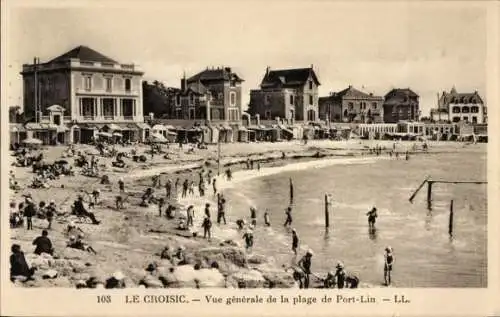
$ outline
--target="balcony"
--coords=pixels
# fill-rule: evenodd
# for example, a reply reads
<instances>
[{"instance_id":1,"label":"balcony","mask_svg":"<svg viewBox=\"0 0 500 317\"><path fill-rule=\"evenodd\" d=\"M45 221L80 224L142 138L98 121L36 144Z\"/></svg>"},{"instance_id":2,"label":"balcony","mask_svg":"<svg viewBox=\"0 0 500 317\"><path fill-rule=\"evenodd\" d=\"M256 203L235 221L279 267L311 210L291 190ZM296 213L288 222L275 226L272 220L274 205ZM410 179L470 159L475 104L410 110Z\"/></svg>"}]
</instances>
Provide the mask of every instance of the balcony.
<instances>
[{"instance_id":1,"label":"balcony","mask_svg":"<svg viewBox=\"0 0 500 317\"><path fill-rule=\"evenodd\" d=\"M133 116L123 116L124 120L133 120Z\"/></svg>"},{"instance_id":2,"label":"balcony","mask_svg":"<svg viewBox=\"0 0 500 317\"><path fill-rule=\"evenodd\" d=\"M95 120L95 116L91 115L84 115L83 118L83 120Z\"/></svg>"},{"instance_id":3,"label":"balcony","mask_svg":"<svg viewBox=\"0 0 500 317\"><path fill-rule=\"evenodd\" d=\"M113 115L105 115L103 116L104 120L114 120L115 118L115 116Z\"/></svg>"}]
</instances>

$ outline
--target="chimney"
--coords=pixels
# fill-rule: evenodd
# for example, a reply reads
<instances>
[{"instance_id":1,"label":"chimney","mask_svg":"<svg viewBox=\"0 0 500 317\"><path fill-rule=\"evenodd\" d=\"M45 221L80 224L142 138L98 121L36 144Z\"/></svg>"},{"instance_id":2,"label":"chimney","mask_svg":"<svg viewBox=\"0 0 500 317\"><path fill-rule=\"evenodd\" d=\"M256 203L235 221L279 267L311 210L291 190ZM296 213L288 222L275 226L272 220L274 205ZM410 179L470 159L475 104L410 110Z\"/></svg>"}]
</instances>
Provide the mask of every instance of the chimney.
<instances>
[{"instance_id":1,"label":"chimney","mask_svg":"<svg viewBox=\"0 0 500 317\"><path fill-rule=\"evenodd\" d=\"M347 88L351 89L352 87L352 85L348 85L350 86Z\"/></svg>"},{"instance_id":2,"label":"chimney","mask_svg":"<svg viewBox=\"0 0 500 317\"><path fill-rule=\"evenodd\" d=\"M181 91L185 91L186 89L186 81L187 83L185 73L184 71L183 78L181 80Z\"/></svg>"},{"instance_id":3,"label":"chimney","mask_svg":"<svg viewBox=\"0 0 500 317\"><path fill-rule=\"evenodd\" d=\"M231 68L230 67L226 67L224 68L226 72L231 73Z\"/></svg>"},{"instance_id":4,"label":"chimney","mask_svg":"<svg viewBox=\"0 0 500 317\"><path fill-rule=\"evenodd\" d=\"M270 70L270 68L268 65L266 68L266 75L268 75Z\"/></svg>"},{"instance_id":5,"label":"chimney","mask_svg":"<svg viewBox=\"0 0 500 317\"><path fill-rule=\"evenodd\" d=\"M312 65L311 63L310 68L313 69L313 64Z\"/></svg>"}]
</instances>

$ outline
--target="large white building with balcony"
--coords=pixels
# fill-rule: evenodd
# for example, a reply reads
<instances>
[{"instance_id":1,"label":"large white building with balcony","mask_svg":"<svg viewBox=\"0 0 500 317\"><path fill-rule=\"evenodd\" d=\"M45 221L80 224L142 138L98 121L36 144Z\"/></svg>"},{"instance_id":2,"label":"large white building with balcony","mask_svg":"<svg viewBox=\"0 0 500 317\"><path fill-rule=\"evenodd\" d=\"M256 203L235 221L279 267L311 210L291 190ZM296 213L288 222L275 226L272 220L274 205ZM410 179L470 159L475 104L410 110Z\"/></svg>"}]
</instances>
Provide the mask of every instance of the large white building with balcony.
<instances>
[{"instance_id":1,"label":"large white building with balcony","mask_svg":"<svg viewBox=\"0 0 500 317\"><path fill-rule=\"evenodd\" d=\"M143 73L135 64L122 64L85 46L79 46L45 63L36 63L24 65L21 73L23 77L24 103L24 111L31 124L26 127L34 131L33 136L41 138L46 143L71 143L88 142L100 132L113 133L126 139L133 140L141 140L145 138L147 127L144 123L142 99L142 77Z\"/></svg>"},{"instance_id":2,"label":"large white building with balcony","mask_svg":"<svg viewBox=\"0 0 500 317\"><path fill-rule=\"evenodd\" d=\"M450 92L442 92L438 99L438 107L431 110L431 119L434 121L449 121L455 123L460 122L476 124L483 124L487 123L487 108L477 91L470 93L458 93L455 88L452 88Z\"/></svg>"}]
</instances>

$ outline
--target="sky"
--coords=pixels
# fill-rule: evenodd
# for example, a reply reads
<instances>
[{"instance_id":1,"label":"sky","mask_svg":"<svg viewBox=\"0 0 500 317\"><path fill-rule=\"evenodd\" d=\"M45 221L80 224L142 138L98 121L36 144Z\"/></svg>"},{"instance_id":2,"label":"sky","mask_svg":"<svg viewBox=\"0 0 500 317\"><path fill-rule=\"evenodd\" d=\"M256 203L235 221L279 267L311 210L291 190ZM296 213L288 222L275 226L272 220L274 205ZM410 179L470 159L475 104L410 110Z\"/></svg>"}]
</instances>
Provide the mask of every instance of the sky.
<instances>
[{"instance_id":1,"label":"sky","mask_svg":"<svg viewBox=\"0 0 500 317\"><path fill-rule=\"evenodd\" d=\"M420 95L420 104L423 115L428 115L429 109L436 106L437 94L455 87L460 92L472 92L476 90L485 98L486 90L486 11L484 7L466 2L366 2L257 0L249 1L126 1L102 0L82 2L66 2L66 7L50 5L38 0L25 7L22 0L17 7L11 6L7 16L7 98L10 105L22 105L22 79L19 73L24 63L31 63L35 55L45 62L79 45L85 45L123 63L137 63L145 73L144 79L162 81L168 86L178 87L184 71L188 77L210 66L229 66L243 78L243 105L248 103L250 90L258 87L268 65L271 69L308 67L312 64L321 82L320 97L351 85L360 90L383 96L392 88L410 88Z\"/></svg>"}]
</instances>

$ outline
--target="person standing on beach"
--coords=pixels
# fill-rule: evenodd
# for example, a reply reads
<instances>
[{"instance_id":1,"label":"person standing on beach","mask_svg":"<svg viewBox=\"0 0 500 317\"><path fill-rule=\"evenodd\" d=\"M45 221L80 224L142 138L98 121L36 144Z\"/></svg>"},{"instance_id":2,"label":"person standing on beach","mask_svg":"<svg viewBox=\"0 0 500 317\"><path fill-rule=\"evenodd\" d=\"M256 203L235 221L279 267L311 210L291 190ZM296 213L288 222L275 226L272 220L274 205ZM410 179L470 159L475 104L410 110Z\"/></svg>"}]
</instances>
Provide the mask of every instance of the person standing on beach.
<instances>
[{"instance_id":1,"label":"person standing on beach","mask_svg":"<svg viewBox=\"0 0 500 317\"><path fill-rule=\"evenodd\" d=\"M345 285L346 275L345 271L344 270L344 266L342 262L338 261L336 266L336 270L335 275L337 287L340 289L343 289Z\"/></svg>"},{"instance_id":2,"label":"person standing on beach","mask_svg":"<svg viewBox=\"0 0 500 317\"><path fill-rule=\"evenodd\" d=\"M207 181L208 185L211 185L212 181L212 176L213 178L212 171L213 170L209 170L207 174Z\"/></svg>"},{"instance_id":3,"label":"person standing on beach","mask_svg":"<svg viewBox=\"0 0 500 317\"><path fill-rule=\"evenodd\" d=\"M206 203L204 213L205 211L205 216L209 218L210 218L210 204L208 203Z\"/></svg>"},{"instance_id":4,"label":"person standing on beach","mask_svg":"<svg viewBox=\"0 0 500 317\"><path fill-rule=\"evenodd\" d=\"M394 258L394 257L391 246L387 246L385 249L384 258L384 277L386 287L391 285L391 273L393 268Z\"/></svg>"},{"instance_id":5,"label":"person standing on beach","mask_svg":"<svg viewBox=\"0 0 500 317\"><path fill-rule=\"evenodd\" d=\"M205 183L202 178L199 184L199 191L200 197L204 197L205 193Z\"/></svg>"},{"instance_id":6,"label":"person standing on beach","mask_svg":"<svg viewBox=\"0 0 500 317\"><path fill-rule=\"evenodd\" d=\"M172 183L170 179L168 179L165 185L166 195L166 199L171 199Z\"/></svg>"},{"instance_id":7,"label":"person standing on beach","mask_svg":"<svg viewBox=\"0 0 500 317\"><path fill-rule=\"evenodd\" d=\"M125 190L125 182L124 184L123 178L120 178L118 182L119 188L119 190L122 194Z\"/></svg>"},{"instance_id":8,"label":"person standing on beach","mask_svg":"<svg viewBox=\"0 0 500 317\"><path fill-rule=\"evenodd\" d=\"M232 179L232 173L230 168L229 167L226 171L226 176L228 181L231 181Z\"/></svg>"},{"instance_id":9,"label":"person standing on beach","mask_svg":"<svg viewBox=\"0 0 500 317\"><path fill-rule=\"evenodd\" d=\"M264 222L266 226L271 226L271 223L270 222L268 210L266 208L266 210L264 214Z\"/></svg>"},{"instance_id":10,"label":"person standing on beach","mask_svg":"<svg viewBox=\"0 0 500 317\"><path fill-rule=\"evenodd\" d=\"M257 222L257 212L256 208L252 206L251 208L250 206L250 212L251 224L254 226L256 226Z\"/></svg>"},{"instance_id":11,"label":"person standing on beach","mask_svg":"<svg viewBox=\"0 0 500 317\"><path fill-rule=\"evenodd\" d=\"M188 190L189 195L193 195L194 197L194 181L190 181L189 185Z\"/></svg>"},{"instance_id":12,"label":"person standing on beach","mask_svg":"<svg viewBox=\"0 0 500 317\"><path fill-rule=\"evenodd\" d=\"M178 189L180 183L180 179L178 178L176 178L175 187L176 198L178 195L178 191L179 187Z\"/></svg>"},{"instance_id":13,"label":"person standing on beach","mask_svg":"<svg viewBox=\"0 0 500 317\"><path fill-rule=\"evenodd\" d=\"M259 161L257 164L257 170L260 171L261 166Z\"/></svg>"},{"instance_id":14,"label":"person standing on beach","mask_svg":"<svg viewBox=\"0 0 500 317\"><path fill-rule=\"evenodd\" d=\"M215 177L212 182L212 184L214 196L217 194L216 179Z\"/></svg>"},{"instance_id":15,"label":"person standing on beach","mask_svg":"<svg viewBox=\"0 0 500 317\"><path fill-rule=\"evenodd\" d=\"M286 220L284 224L285 228L287 226L290 226L292 223L292 214L291 216L292 211L292 207L290 206L286 208L285 212L286 216Z\"/></svg>"},{"instance_id":16,"label":"person standing on beach","mask_svg":"<svg viewBox=\"0 0 500 317\"><path fill-rule=\"evenodd\" d=\"M370 231L375 229L375 224L377 216L378 217L377 213L377 209L378 208L374 207L366 214L368 217L368 222Z\"/></svg>"},{"instance_id":17,"label":"person standing on beach","mask_svg":"<svg viewBox=\"0 0 500 317\"><path fill-rule=\"evenodd\" d=\"M211 238L211 229L212 223L210 219L210 217L205 216L203 221L202 226L204 230L204 238L207 238L207 234L209 241Z\"/></svg>"},{"instance_id":18,"label":"person standing on beach","mask_svg":"<svg viewBox=\"0 0 500 317\"><path fill-rule=\"evenodd\" d=\"M223 221L224 219L224 224L226 224L225 211L225 203L226 201L222 194L219 194L218 197L218 206L217 223L220 224L222 219Z\"/></svg>"},{"instance_id":19,"label":"person standing on beach","mask_svg":"<svg viewBox=\"0 0 500 317\"><path fill-rule=\"evenodd\" d=\"M55 202L54 200L51 200L49 204L46 209L46 218L48 222L48 227L46 228L50 230L52 225L53 219L54 216L56 211Z\"/></svg>"},{"instance_id":20,"label":"person standing on beach","mask_svg":"<svg viewBox=\"0 0 500 317\"><path fill-rule=\"evenodd\" d=\"M24 214L26 216L27 220L27 230L33 230L32 219L32 217L36 215L36 211L35 206L31 198L32 197L26 197L25 201L25 205Z\"/></svg>"},{"instance_id":21,"label":"person standing on beach","mask_svg":"<svg viewBox=\"0 0 500 317\"><path fill-rule=\"evenodd\" d=\"M304 256L299 260L297 264L302 270L304 274L304 287L306 290L309 286L310 275L311 273L312 259L313 254L312 250L308 250Z\"/></svg>"},{"instance_id":22,"label":"person standing on beach","mask_svg":"<svg viewBox=\"0 0 500 317\"><path fill-rule=\"evenodd\" d=\"M187 209L187 224L186 224L189 228L189 226L193 226L194 212L194 207L193 205L189 205Z\"/></svg>"},{"instance_id":23,"label":"person standing on beach","mask_svg":"<svg viewBox=\"0 0 500 317\"><path fill-rule=\"evenodd\" d=\"M295 255L297 255L297 251L299 244L299 239L295 229L292 229L292 251L293 251Z\"/></svg>"},{"instance_id":24,"label":"person standing on beach","mask_svg":"<svg viewBox=\"0 0 500 317\"><path fill-rule=\"evenodd\" d=\"M183 183L182 194L182 198L185 198L187 195L189 184L187 178Z\"/></svg>"},{"instance_id":25,"label":"person standing on beach","mask_svg":"<svg viewBox=\"0 0 500 317\"><path fill-rule=\"evenodd\" d=\"M160 198L158 201L159 215L159 217L161 217L162 211L163 206L165 205L165 201L164 198Z\"/></svg>"}]
</instances>

